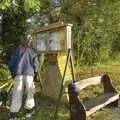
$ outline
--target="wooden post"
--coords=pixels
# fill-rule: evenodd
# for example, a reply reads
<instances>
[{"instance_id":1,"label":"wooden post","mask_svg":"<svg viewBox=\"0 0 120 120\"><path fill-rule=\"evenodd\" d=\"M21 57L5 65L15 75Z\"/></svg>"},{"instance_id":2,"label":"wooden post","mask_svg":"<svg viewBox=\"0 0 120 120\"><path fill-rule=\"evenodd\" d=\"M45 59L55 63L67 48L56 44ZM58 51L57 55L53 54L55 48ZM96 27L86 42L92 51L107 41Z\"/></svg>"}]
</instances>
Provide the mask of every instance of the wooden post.
<instances>
[{"instance_id":1,"label":"wooden post","mask_svg":"<svg viewBox=\"0 0 120 120\"><path fill-rule=\"evenodd\" d=\"M113 86L112 81L108 75L106 74L102 76L101 81L103 85L104 89L104 93L111 93L109 92L113 93L117 93L117 92ZM109 106L119 107L118 106L118 98L117 100L108 105Z\"/></svg>"},{"instance_id":2,"label":"wooden post","mask_svg":"<svg viewBox=\"0 0 120 120\"><path fill-rule=\"evenodd\" d=\"M70 112L71 118L70 116L71 119L69 120L86 120L86 112L85 107L80 100L78 95L76 95L78 91L76 91L76 87L72 84L69 84L68 89L69 96L70 100L69 98L70 108Z\"/></svg>"}]
</instances>

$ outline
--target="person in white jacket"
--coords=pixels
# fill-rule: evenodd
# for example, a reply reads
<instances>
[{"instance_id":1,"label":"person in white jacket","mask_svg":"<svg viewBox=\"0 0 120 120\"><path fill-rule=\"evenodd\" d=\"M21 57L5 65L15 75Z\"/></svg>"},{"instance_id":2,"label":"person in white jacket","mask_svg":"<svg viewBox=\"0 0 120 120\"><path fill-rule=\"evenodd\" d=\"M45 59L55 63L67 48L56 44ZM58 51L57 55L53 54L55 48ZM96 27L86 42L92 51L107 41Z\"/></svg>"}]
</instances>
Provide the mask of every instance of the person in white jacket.
<instances>
[{"instance_id":1,"label":"person in white jacket","mask_svg":"<svg viewBox=\"0 0 120 120\"><path fill-rule=\"evenodd\" d=\"M26 117L31 117L31 116L34 112L35 102L34 97L35 89L34 82L33 80L37 72L38 66L38 59L36 50L31 47L29 41L23 39L20 45L17 49L15 53L12 57L9 63L9 68L11 72L14 77L14 85L13 89L12 100L10 109L9 120L14 120L16 119L16 115L19 111L21 107L22 103L22 98L24 90L25 87L26 94L25 109L26 113Z\"/></svg>"}]
</instances>

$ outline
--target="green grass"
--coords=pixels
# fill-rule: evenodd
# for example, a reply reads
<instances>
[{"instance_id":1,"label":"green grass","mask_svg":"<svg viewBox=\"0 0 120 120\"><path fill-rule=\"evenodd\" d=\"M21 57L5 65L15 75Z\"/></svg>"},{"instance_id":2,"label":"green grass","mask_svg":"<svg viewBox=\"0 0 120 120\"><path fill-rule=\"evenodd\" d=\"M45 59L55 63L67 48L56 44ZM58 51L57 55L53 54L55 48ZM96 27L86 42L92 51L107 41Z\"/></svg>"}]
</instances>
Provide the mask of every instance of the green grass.
<instances>
[{"instance_id":1,"label":"green grass","mask_svg":"<svg viewBox=\"0 0 120 120\"><path fill-rule=\"evenodd\" d=\"M108 73L112 79L113 80L113 84L119 93L120 93L120 65L114 65L110 66L111 65L107 66L101 66L92 68L92 69L88 67L84 67L77 69L76 74L77 80L81 80L85 78L87 78L93 76L101 75L105 73ZM56 102L48 98L41 96L39 89L39 84L37 84L36 89L37 87L37 92L35 96L36 104L36 113L32 118L32 120L53 120L56 104ZM105 108L99 111L98 111L89 117L88 120L119 120L120 118L120 108ZM86 100L96 96L103 91L103 89L100 84L100 86L93 87L89 87L89 88L82 91L80 95L81 99ZM58 111L58 120L69 120L69 113L68 104L65 104L61 103L61 105ZM7 117L9 110L8 110L4 108L0 108L0 120L7 120ZM23 106L18 116L24 116L24 111ZM3 84L2 80L0 83L1 84ZM9 102L8 105L10 104ZM89 92L90 91L92 92Z\"/></svg>"},{"instance_id":2,"label":"green grass","mask_svg":"<svg viewBox=\"0 0 120 120\"><path fill-rule=\"evenodd\" d=\"M33 116L33 120L53 120L56 106L57 104L57 102L50 99L42 96L38 93L37 95L36 93L36 104L38 105L36 109L36 114L37 115ZM69 116L69 110L68 110L66 105L62 104L61 105L58 110L58 117L59 119L57 120L68 120Z\"/></svg>"}]
</instances>

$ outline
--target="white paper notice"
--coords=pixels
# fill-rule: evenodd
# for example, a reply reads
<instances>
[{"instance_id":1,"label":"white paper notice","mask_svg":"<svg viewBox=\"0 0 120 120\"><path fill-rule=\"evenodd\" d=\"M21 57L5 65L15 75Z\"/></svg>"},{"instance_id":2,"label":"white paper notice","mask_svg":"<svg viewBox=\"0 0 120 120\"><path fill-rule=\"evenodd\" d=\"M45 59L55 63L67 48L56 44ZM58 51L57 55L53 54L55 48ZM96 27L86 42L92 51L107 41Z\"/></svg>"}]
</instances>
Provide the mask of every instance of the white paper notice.
<instances>
[{"instance_id":1,"label":"white paper notice","mask_svg":"<svg viewBox=\"0 0 120 120\"><path fill-rule=\"evenodd\" d=\"M45 51L46 50L46 46L45 41L39 40L37 40L37 50L41 51Z\"/></svg>"},{"instance_id":2,"label":"white paper notice","mask_svg":"<svg viewBox=\"0 0 120 120\"><path fill-rule=\"evenodd\" d=\"M40 51L46 51L47 49L47 44L46 44L48 40L48 34L46 33L41 33L43 34L38 34L37 37L37 50Z\"/></svg>"},{"instance_id":3,"label":"white paper notice","mask_svg":"<svg viewBox=\"0 0 120 120\"><path fill-rule=\"evenodd\" d=\"M56 50L60 50L60 41L58 37L59 32L58 34L58 32L54 32L50 34L50 50L54 50L52 51Z\"/></svg>"}]
</instances>

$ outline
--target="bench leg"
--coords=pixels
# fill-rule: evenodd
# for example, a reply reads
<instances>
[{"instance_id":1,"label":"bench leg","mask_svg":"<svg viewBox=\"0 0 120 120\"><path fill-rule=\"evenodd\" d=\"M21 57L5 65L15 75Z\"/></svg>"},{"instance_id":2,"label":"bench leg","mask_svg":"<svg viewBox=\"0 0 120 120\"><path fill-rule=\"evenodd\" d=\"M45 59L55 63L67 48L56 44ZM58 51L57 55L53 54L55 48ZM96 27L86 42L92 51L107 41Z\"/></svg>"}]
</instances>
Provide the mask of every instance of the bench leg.
<instances>
[{"instance_id":1,"label":"bench leg","mask_svg":"<svg viewBox=\"0 0 120 120\"><path fill-rule=\"evenodd\" d=\"M80 109L75 109L77 108L72 105L70 109L71 115L71 119L69 120L86 120L86 114L84 109L83 111L83 107L80 111ZM82 106L77 106L80 108Z\"/></svg>"}]
</instances>

